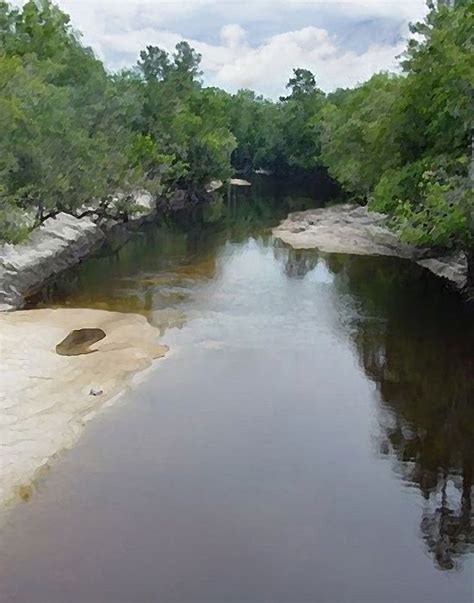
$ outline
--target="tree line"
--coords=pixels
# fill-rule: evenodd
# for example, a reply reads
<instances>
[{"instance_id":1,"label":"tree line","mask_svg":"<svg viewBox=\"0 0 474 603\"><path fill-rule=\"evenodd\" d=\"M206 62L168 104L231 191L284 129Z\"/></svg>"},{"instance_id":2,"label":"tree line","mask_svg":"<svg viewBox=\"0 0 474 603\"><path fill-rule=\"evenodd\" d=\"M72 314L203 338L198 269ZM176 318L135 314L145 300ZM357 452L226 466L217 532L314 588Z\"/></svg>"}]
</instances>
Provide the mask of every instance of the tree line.
<instances>
[{"instance_id":1,"label":"tree line","mask_svg":"<svg viewBox=\"0 0 474 603\"><path fill-rule=\"evenodd\" d=\"M474 91L474 6L471 0L428 2L428 14L423 22L412 26L412 36L401 59L402 74L380 73L352 89L340 89L328 94L318 88L315 75L305 69L296 69L287 85L288 93L274 102L245 89L233 94L201 84L200 55L186 42L180 42L171 54L154 45L141 50L136 66L118 73L109 73L72 27L68 16L48 0L30 0L20 10L0 0L0 238L16 241L34 224L57 211L76 213L91 199L106 201L118 189L133 204L132 192L141 186L162 196L177 188L201 191L211 179L226 179L234 172L264 168L279 174L324 167L351 197L387 214L404 239L415 244L468 251L472 275L474 217L472 147Z\"/></svg>"}]
</instances>

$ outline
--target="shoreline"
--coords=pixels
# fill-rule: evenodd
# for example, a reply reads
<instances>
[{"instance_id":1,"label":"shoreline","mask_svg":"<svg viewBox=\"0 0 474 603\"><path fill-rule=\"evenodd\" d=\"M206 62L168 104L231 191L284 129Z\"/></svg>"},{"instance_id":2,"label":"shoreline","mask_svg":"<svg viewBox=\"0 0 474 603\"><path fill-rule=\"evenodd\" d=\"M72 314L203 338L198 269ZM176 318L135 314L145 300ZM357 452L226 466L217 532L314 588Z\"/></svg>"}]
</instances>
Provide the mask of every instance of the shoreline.
<instances>
[{"instance_id":1,"label":"shoreline","mask_svg":"<svg viewBox=\"0 0 474 603\"><path fill-rule=\"evenodd\" d=\"M144 189L136 191L132 214L124 217L112 203L107 214L100 214L97 204L83 207L84 213L80 218L64 212L47 219L39 226L33 229L24 241L16 244L0 243L0 312L19 310L23 308L28 298L37 293L51 280L95 254L108 244L114 249L125 244L136 231L146 224L155 221L160 217L187 211L210 202L215 194L224 184L220 181L211 181L212 187L203 191L193 191L182 189L175 189L168 198L154 196ZM121 199L120 194L115 197L115 202Z\"/></svg>"},{"instance_id":2,"label":"shoreline","mask_svg":"<svg viewBox=\"0 0 474 603\"><path fill-rule=\"evenodd\" d=\"M27 298L36 293L51 279L91 256L106 244L110 236L119 234L123 245L141 225L155 219L157 215L156 202L148 191L138 191L136 199L136 214L125 221L118 215L100 216L96 214L78 217L62 212L45 220L41 225L31 231L23 242L16 244L3 243L0 247L0 312L16 310L23 308Z\"/></svg>"},{"instance_id":3,"label":"shoreline","mask_svg":"<svg viewBox=\"0 0 474 603\"><path fill-rule=\"evenodd\" d=\"M396 233L386 226L387 215L368 211L366 207L349 204L343 204L292 213L276 227L272 231L275 238L296 249L317 249L323 252L360 255L389 256L410 260L442 279L460 294L468 298L470 293L467 287L467 259L462 252L442 254L436 254L433 250L420 248L401 242Z\"/></svg>"},{"instance_id":4,"label":"shoreline","mask_svg":"<svg viewBox=\"0 0 474 603\"><path fill-rule=\"evenodd\" d=\"M136 376L156 367L158 360L166 355L168 348L158 342L160 334L143 316L101 310L68 308L54 309L23 310L0 314L0 344L2 351L2 390L0 394L0 505L4 506L18 499L28 500L33 492L33 482L61 451L71 448L78 440L88 422L105 408L111 406L132 384ZM106 337L91 345L91 353L70 356L58 355L54 347L73 330L92 327L104 329Z\"/></svg>"}]
</instances>

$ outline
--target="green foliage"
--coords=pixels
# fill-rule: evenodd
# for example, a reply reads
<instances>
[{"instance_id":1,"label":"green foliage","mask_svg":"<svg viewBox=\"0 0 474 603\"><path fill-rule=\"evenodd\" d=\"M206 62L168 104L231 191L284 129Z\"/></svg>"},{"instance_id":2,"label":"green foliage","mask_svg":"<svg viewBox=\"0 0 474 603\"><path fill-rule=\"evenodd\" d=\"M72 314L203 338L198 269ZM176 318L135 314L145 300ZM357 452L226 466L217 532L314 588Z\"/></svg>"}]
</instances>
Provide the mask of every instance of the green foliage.
<instances>
[{"instance_id":1,"label":"green foliage","mask_svg":"<svg viewBox=\"0 0 474 603\"><path fill-rule=\"evenodd\" d=\"M440 2L430 10L424 22L412 26L412 31L417 35L410 41L402 64L407 74L403 91L402 110L399 116L403 133L405 137L405 158L409 161L419 155L428 153L433 156L444 153L457 155L465 151L470 141L473 116L474 90L474 9L472 2L456 1L453 8Z\"/></svg>"},{"instance_id":2,"label":"green foliage","mask_svg":"<svg viewBox=\"0 0 474 603\"><path fill-rule=\"evenodd\" d=\"M430 2L426 20L411 27L415 37L409 41L403 60L404 76L397 77L386 74L378 74L354 90L339 90L329 96L327 106L323 109L322 159L332 175L351 193L363 199L368 199L370 209L388 213L404 240L417 245L465 249L471 262L474 243L474 201L472 191L474 168L472 145L474 94L474 5L468 0L458 0L450 3Z\"/></svg>"},{"instance_id":3,"label":"green foliage","mask_svg":"<svg viewBox=\"0 0 474 603\"><path fill-rule=\"evenodd\" d=\"M150 145L154 146L154 159L156 166L164 158L166 167L164 175L167 187L177 184L186 187L201 187L212 178L227 178L230 174L230 157L235 145L235 140L227 126L226 103L227 95L216 89L202 88L198 80L200 73L199 66L201 58L185 41L176 45L175 53L171 56L163 50L156 47L149 46L142 52L138 67L143 79L144 102L143 106L144 124L143 128L150 153ZM147 161L150 170L150 162L152 158L149 153Z\"/></svg>"},{"instance_id":4,"label":"green foliage","mask_svg":"<svg viewBox=\"0 0 474 603\"><path fill-rule=\"evenodd\" d=\"M331 175L339 181L346 190L364 198L371 192L384 172L397 166L399 162L399 151L395 140L396 124L393 114L400 92L401 78L388 74L382 73L374 76L365 83L346 94L339 96L337 104L327 103L322 112L322 150L321 154L323 163L328 166Z\"/></svg>"},{"instance_id":5,"label":"green foliage","mask_svg":"<svg viewBox=\"0 0 474 603\"><path fill-rule=\"evenodd\" d=\"M29 2L20 10L9 10L5 2L0 5L1 40L0 59L0 192L2 201L37 213L39 217L60 211L74 211L92 198L105 196L115 189L135 186L141 180L126 160L130 139L130 130L123 117L129 113L130 96L119 97L115 92L113 78L107 77L102 65L89 50L82 47L69 25L69 18L47 0L39 2Z\"/></svg>"},{"instance_id":6,"label":"green foliage","mask_svg":"<svg viewBox=\"0 0 474 603\"><path fill-rule=\"evenodd\" d=\"M447 169L446 164L424 171L418 183L420 201L414 204L413 199L399 201L393 213L395 222L404 240L414 244L452 249L457 248L471 249L474 245L474 191L462 174L462 168L465 163L462 159L457 161L459 168L459 174L455 174L450 160Z\"/></svg>"},{"instance_id":7,"label":"green foliage","mask_svg":"<svg viewBox=\"0 0 474 603\"><path fill-rule=\"evenodd\" d=\"M284 172L290 169L310 169L320 165L320 115L325 102L325 94L316 86L316 77L307 69L294 69L294 75L287 84L290 94L280 98L279 104L269 101L249 90L242 90L228 99L227 108L229 127L237 140L237 147L233 155L233 165L242 171L249 171L255 168L268 168L276 172Z\"/></svg>"},{"instance_id":8,"label":"green foliage","mask_svg":"<svg viewBox=\"0 0 474 603\"><path fill-rule=\"evenodd\" d=\"M281 133L283 141L283 154L288 165L297 168L309 169L319 164L321 149L320 141L321 137L320 123L322 110L325 103L325 94L316 86L316 78L308 69L294 69L294 76L289 80L287 87L292 91L288 97L281 97L282 107Z\"/></svg>"},{"instance_id":9,"label":"green foliage","mask_svg":"<svg viewBox=\"0 0 474 603\"><path fill-rule=\"evenodd\" d=\"M417 185L425 169L423 162L416 162L407 165L401 168L394 168L385 170L380 179L374 188L373 194L369 199L368 205L371 210L389 214L393 214L397 209L400 200L406 197L407 191L411 191L411 199L420 201L420 196L422 192Z\"/></svg>"},{"instance_id":10,"label":"green foliage","mask_svg":"<svg viewBox=\"0 0 474 603\"><path fill-rule=\"evenodd\" d=\"M22 209L12 202L0 201L0 240L5 242L17 244L26 238L34 222L26 216L24 211Z\"/></svg>"},{"instance_id":11,"label":"green foliage","mask_svg":"<svg viewBox=\"0 0 474 603\"><path fill-rule=\"evenodd\" d=\"M109 75L90 49L82 45L67 16L49 0L31 0L18 9L0 0L0 230L0 237L16 240L30 222L24 215L41 217L60 211L78 212L91 199L104 199L120 190L124 215L133 209L133 189L143 186L156 194L165 194L176 187L201 190L210 179L227 179L235 168L245 171L263 167L280 173L289 170L310 170L323 164L344 189L361 200L367 200L371 209L388 213L406 241L422 245L465 248L472 254L474 162L471 149L474 99L474 7L471 0L432 3L425 21L411 27L415 37L409 41L403 60L404 76L379 73L353 90L339 89L327 96L318 88L316 76L307 69L295 68L287 86L288 94L275 103L244 89L233 95L201 85L200 56L187 42L180 42L171 54L153 45L143 50L134 69Z\"/></svg>"},{"instance_id":12,"label":"green foliage","mask_svg":"<svg viewBox=\"0 0 474 603\"><path fill-rule=\"evenodd\" d=\"M407 242L425 246L432 246L451 249L461 246L472 246L472 233L465 207L473 204L474 199L472 190L459 191L448 184L441 184L436 182L427 184L424 194L423 203L415 207L411 202L407 201L399 203L396 210L395 217L401 232L402 239Z\"/></svg>"},{"instance_id":13,"label":"green foliage","mask_svg":"<svg viewBox=\"0 0 474 603\"><path fill-rule=\"evenodd\" d=\"M293 70L294 75L289 80L286 87L291 90L291 94L286 97L280 97L280 101L295 100L304 100L316 94L321 94L321 92L316 85L316 79L313 73L307 69L297 68Z\"/></svg>"},{"instance_id":14,"label":"green foliage","mask_svg":"<svg viewBox=\"0 0 474 603\"><path fill-rule=\"evenodd\" d=\"M238 169L246 171L256 168L274 168L278 163L282 155L281 132L282 115L280 106L260 96L249 90L241 90L226 99L226 111L229 129L235 137L237 146L232 155L232 163Z\"/></svg>"}]
</instances>

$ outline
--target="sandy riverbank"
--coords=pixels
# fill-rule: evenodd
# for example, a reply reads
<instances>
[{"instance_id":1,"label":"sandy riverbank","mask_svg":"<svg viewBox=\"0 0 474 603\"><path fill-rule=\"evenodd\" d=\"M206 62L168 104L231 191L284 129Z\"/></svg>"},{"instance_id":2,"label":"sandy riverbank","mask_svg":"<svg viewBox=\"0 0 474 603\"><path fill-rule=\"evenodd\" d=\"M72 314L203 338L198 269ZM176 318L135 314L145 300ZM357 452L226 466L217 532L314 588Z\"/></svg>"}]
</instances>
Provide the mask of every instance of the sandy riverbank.
<instances>
[{"instance_id":1,"label":"sandy riverbank","mask_svg":"<svg viewBox=\"0 0 474 603\"><path fill-rule=\"evenodd\" d=\"M1 385L0 390L0 505L16 497L28 498L32 492L31 484L39 470L47 466L58 452L71 446L76 442L88 420L124 391L136 374L152 366L153 361L165 355L168 347L158 344L159 332L139 315L88 309L43 309L0 314ZM91 346L92 353L70 356L56 354L56 347L73 329L101 328L107 336Z\"/></svg>"}]
</instances>

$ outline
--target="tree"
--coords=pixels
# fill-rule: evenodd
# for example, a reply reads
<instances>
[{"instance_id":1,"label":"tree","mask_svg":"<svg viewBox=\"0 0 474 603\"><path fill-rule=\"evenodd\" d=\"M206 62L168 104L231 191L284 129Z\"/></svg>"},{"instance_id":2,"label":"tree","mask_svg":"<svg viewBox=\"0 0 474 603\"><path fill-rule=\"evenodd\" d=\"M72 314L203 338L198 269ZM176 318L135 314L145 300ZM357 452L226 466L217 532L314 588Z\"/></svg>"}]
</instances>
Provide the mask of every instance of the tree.
<instances>
[{"instance_id":1,"label":"tree","mask_svg":"<svg viewBox=\"0 0 474 603\"><path fill-rule=\"evenodd\" d=\"M346 94L340 94L337 104L330 102L322 110L322 146L321 157L323 162L328 168L331 175L348 191L365 199L375 187L384 172L399 165L399 153L395 138L397 132L395 107L400 91L401 77L382 73L374 76L365 83Z\"/></svg>"},{"instance_id":2,"label":"tree","mask_svg":"<svg viewBox=\"0 0 474 603\"><path fill-rule=\"evenodd\" d=\"M178 184L186 188L202 187L209 179L227 177L230 173L230 156L235 144L235 140L227 126L225 94L215 89L203 89L199 81L201 56L186 42L179 42L171 56L164 50L150 46L140 54L141 59L137 65L144 81L144 130L142 134L146 136L148 150L153 144L155 157L166 157L167 168L165 178L169 185Z\"/></svg>"},{"instance_id":3,"label":"tree","mask_svg":"<svg viewBox=\"0 0 474 603\"><path fill-rule=\"evenodd\" d=\"M301 99L320 92L316 85L316 79L313 73L310 70L299 68L293 70L294 75L289 80L285 88L291 89L291 94L286 97L282 96L279 100L283 101Z\"/></svg>"},{"instance_id":4,"label":"tree","mask_svg":"<svg viewBox=\"0 0 474 603\"><path fill-rule=\"evenodd\" d=\"M473 148L474 63L474 43L472 32L474 25L474 9L472 3L465 0L430 3L428 15L424 21L413 26L412 30L418 37L410 41L403 64L407 74L404 90L405 106L411 106L410 113L405 113L418 125L414 133L407 122L402 127L410 140L408 160L419 157L424 170L416 186L423 192L422 199L411 197L407 190L396 212L403 237L412 242L465 250L468 261L468 287L474 286L474 241ZM413 140L414 135L419 136L419 141Z\"/></svg>"},{"instance_id":5,"label":"tree","mask_svg":"<svg viewBox=\"0 0 474 603\"><path fill-rule=\"evenodd\" d=\"M226 111L229 128L235 137L237 146L233 154L232 163L238 169L244 171L250 171L255 168L268 168L279 171L284 163L281 132L282 124L282 113L280 105L256 95L253 91L244 89L231 96L227 96Z\"/></svg>"},{"instance_id":6,"label":"tree","mask_svg":"<svg viewBox=\"0 0 474 603\"><path fill-rule=\"evenodd\" d=\"M347 191L368 202L371 209L388 213L403 239L418 245L447 249L465 250L468 260L468 286L474 285L474 201L472 192L474 179L473 133L472 110L474 103L474 44L472 33L474 26L474 9L470 0L459 0L452 2L429 2L429 11L424 21L411 27L414 36L409 42L402 63L404 76L378 74L353 90L340 90L330 95L323 114L321 159L331 173Z\"/></svg>"},{"instance_id":7,"label":"tree","mask_svg":"<svg viewBox=\"0 0 474 603\"><path fill-rule=\"evenodd\" d=\"M308 70L299 68L294 70L294 76L289 80L287 87L292 91L288 97L280 97L283 112L281 133L283 140L283 152L288 165L295 168L311 169L320 163L320 118L322 109L325 103L325 94L317 87L315 76Z\"/></svg>"},{"instance_id":8,"label":"tree","mask_svg":"<svg viewBox=\"0 0 474 603\"><path fill-rule=\"evenodd\" d=\"M124 118L129 97L117 97L112 91L114 79L108 78L102 65L87 49L83 48L69 25L69 18L48 1L28 2L21 11L16 9L10 11L4 3L0 6L2 41L0 55L0 81L2 112L0 120L0 188L3 201L35 212L40 220L47 215L59 211L75 211L83 204L94 198L101 198L111 194L118 188L132 187L139 181L138 174L127 162L127 149L130 143L130 129Z\"/></svg>"},{"instance_id":9,"label":"tree","mask_svg":"<svg viewBox=\"0 0 474 603\"><path fill-rule=\"evenodd\" d=\"M153 81L162 81L169 73L171 69L170 59L168 53L164 50L158 47L149 45L145 48L147 49L140 52L140 59L137 64L139 69L142 73L145 81L149 83Z\"/></svg>"}]
</instances>

